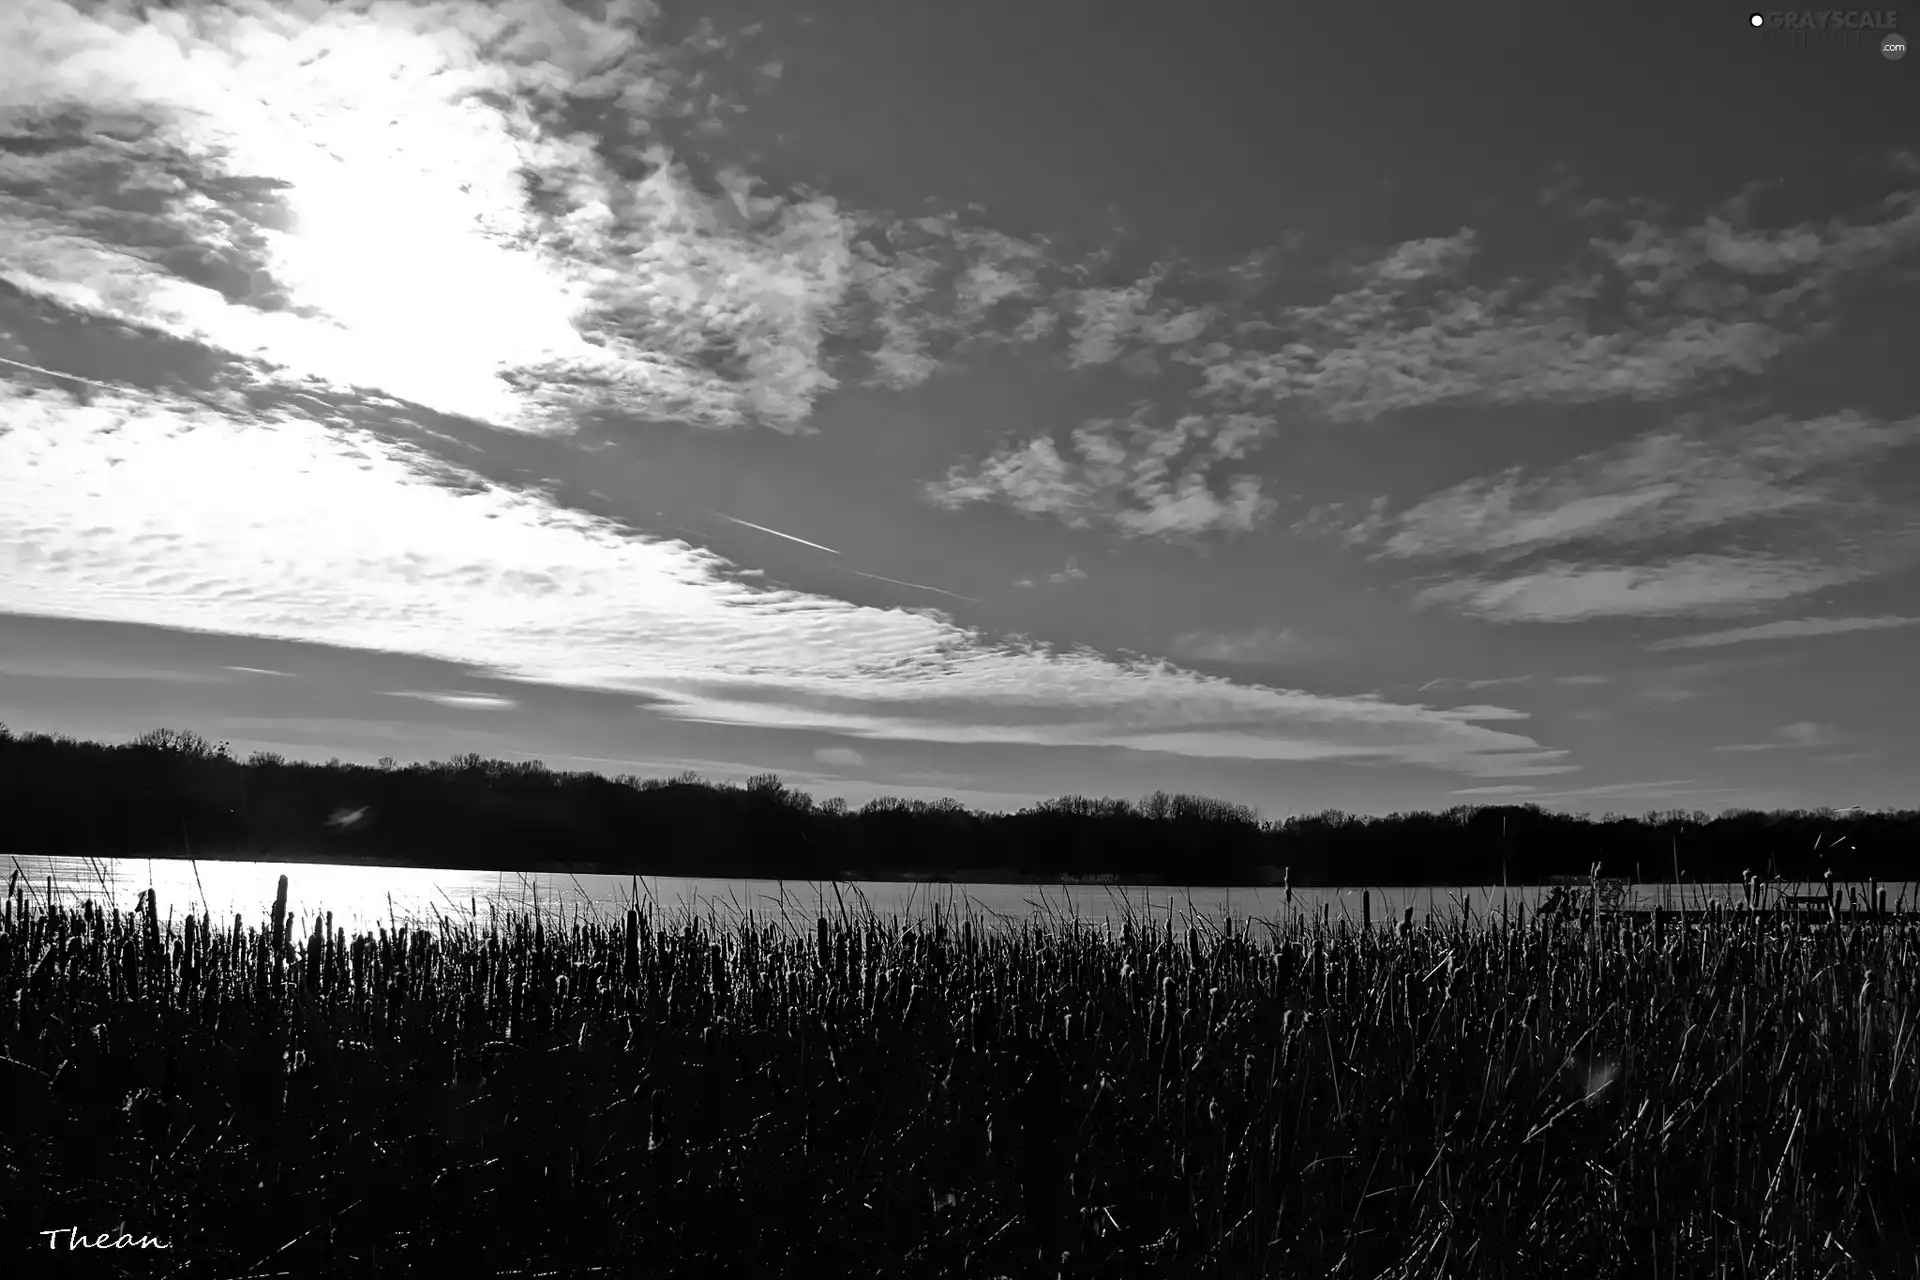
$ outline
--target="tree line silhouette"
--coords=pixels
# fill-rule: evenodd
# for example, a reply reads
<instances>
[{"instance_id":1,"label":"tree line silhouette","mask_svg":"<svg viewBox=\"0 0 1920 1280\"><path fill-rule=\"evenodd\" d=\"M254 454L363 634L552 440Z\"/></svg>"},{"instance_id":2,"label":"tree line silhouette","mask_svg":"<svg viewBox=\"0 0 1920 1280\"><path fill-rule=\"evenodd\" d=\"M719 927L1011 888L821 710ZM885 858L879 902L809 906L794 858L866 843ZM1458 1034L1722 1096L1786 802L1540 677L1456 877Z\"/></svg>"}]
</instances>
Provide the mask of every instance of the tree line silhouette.
<instances>
[{"instance_id":1,"label":"tree line silhouette","mask_svg":"<svg viewBox=\"0 0 1920 1280\"><path fill-rule=\"evenodd\" d=\"M1525 805L1475 806L1374 817L1334 811L1264 822L1248 807L1194 795L1158 792L1137 801L1066 796L1010 813L976 812L955 801L879 798L855 810L838 798L821 803L764 773L740 785L708 782L689 772L670 779L554 771L538 761L510 762L468 754L426 764L303 762L260 751L243 761L196 733L159 728L123 745L13 732L0 724L0 849L16 854L371 862L463 869L563 869L621 874L802 879L1004 876L1025 881L1106 877L1133 883L1245 885L1276 883L1284 867L1293 886L1535 884L1590 872L1643 880L1738 881L1746 871L1788 879L1920 879L1920 810L1666 812L1592 819Z\"/></svg>"}]
</instances>

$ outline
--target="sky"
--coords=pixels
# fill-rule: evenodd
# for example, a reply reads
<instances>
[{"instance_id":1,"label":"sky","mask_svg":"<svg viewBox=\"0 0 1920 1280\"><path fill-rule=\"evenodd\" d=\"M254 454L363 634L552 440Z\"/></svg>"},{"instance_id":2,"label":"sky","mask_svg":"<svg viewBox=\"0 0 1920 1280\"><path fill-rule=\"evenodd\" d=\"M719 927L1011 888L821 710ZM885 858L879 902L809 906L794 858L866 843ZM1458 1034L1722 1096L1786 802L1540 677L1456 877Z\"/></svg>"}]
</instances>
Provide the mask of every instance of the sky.
<instances>
[{"instance_id":1,"label":"sky","mask_svg":"<svg viewBox=\"0 0 1920 1280\"><path fill-rule=\"evenodd\" d=\"M1281 815L1531 802L1576 812L1913 805L1920 703L1920 62L1882 57L1878 30L1792 31L1735 7L1081 2L648 4L646 0L173 4L12 0L0 8L0 721L19 729L121 741L160 724L307 759L428 761L467 751L616 774L779 775L819 797L942 796L997 810L1055 795L1197 791Z\"/></svg>"}]
</instances>

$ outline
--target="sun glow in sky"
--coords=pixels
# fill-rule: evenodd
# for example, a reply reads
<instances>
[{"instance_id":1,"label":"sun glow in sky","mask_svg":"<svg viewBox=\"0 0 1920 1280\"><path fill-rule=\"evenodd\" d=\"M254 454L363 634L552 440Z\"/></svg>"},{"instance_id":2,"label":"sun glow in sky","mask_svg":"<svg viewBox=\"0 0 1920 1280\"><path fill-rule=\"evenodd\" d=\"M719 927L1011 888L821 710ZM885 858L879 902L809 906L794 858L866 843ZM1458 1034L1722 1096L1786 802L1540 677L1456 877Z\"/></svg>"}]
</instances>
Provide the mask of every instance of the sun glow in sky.
<instances>
[{"instance_id":1,"label":"sun glow in sky","mask_svg":"<svg viewBox=\"0 0 1920 1280\"><path fill-rule=\"evenodd\" d=\"M1707 72L1601 30L1542 82L1467 16L1344 15L1279 50L1239 19L1116 4L1098 31L1047 7L901 5L881 16L788 6L691 22L639 0L145 5L17 0L0 18L0 721L120 737L163 723L303 754L442 756L466 749L741 775L769 768L822 793L948 793L991 804L1068 791L1196 790L1279 810L1432 808L1485 797L1637 807L1904 802L1919 704L1909 651L1920 604L1920 408L1898 374L1920 351L1920 140L1901 135L1890 62L1846 69L1737 44Z\"/></svg>"},{"instance_id":2,"label":"sun glow in sky","mask_svg":"<svg viewBox=\"0 0 1920 1280\"><path fill-rule=\"evenodd\" d=\"M262 347L269 359L284 355L295 368L375 387L444 409L506 424L515 423L514 396L499 376L505 370L541 362L582 347L570 321L576 305L531 252L487 237L474 210L445 198L445 190L396 158L335 159L324 155L290 171L289 231L269 236L268 269L302 305L342 331L329 350L325 334L303 351L291 341ZM383 193L378 204L367 199L370 190Z\"/></svg>"}]
</instances>

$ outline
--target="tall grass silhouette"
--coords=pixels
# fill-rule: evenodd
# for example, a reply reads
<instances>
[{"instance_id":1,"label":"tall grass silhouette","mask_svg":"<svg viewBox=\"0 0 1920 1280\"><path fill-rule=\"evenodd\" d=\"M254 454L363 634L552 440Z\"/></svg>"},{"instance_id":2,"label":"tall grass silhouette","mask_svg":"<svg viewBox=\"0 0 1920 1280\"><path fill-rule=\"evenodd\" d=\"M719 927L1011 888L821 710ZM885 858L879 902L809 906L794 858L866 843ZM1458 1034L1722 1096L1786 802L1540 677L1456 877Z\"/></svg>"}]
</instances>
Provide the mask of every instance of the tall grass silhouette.
<instances>
[{"instance_id":1,"label":"tall grass silhouette","mask_svg":"<svg viewBox=\"0 0 1920 1280\"><path fill-rule=\"evenodd\" d=\"M1915 923L1877 915L1784 915L1726 908L1618 919L1574 908L1420 925L1412 918L1329 921L1325 912L1213 927L1127 913L1116 928L1062 916L996 922L943 910L882 921L862 900L825 902L807 929L631 903L610 918L488 909L349 937L322 915L305 928L286 915L286 878L264 925L163 916L150 893L130 913L55 902L14 876L0 920L0 1060L5 1213L18 1233L125 1224L176 1246L164 1265L212 1274L1244 1275L1912 1276L1916 1271Z\"/></svg>"}]
</instances>

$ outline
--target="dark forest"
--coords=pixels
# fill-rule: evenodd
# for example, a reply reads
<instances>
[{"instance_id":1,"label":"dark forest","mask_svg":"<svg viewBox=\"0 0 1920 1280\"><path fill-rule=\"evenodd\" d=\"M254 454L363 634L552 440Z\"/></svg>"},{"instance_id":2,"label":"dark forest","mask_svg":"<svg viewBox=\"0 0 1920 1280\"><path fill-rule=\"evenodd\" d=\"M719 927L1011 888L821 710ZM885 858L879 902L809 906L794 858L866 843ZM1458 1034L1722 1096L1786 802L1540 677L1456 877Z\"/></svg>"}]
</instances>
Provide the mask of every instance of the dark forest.
<instances>
[{"instance_id":1,"label":"dark forest","mask_svg":"<svg viewBox=\"0 0 1920 1280\"><path fill-rule=\"evenodd\" d=\"M1364 817L1333 811L1266 822L1240 804L1160 791L1137 801L1066 796L1011 813L981 813L950 800L877 799L855 810L841 801L818 802L766 773L741 784L552 771L540 762L508 762L471 755L410 766L299 762L260 752L243 761L195 733L160 728L120 746L0 728L0 851L18 855L231 858L738 878L1103 880L1180 885L1363 885L1540 884L1553 877L1599 875L1650 881L1730 882L1749 874L1793 880L1920 879L1920 811L1663 812L1593 819L1520 804Z\"/></svg>"}]
</instances>

